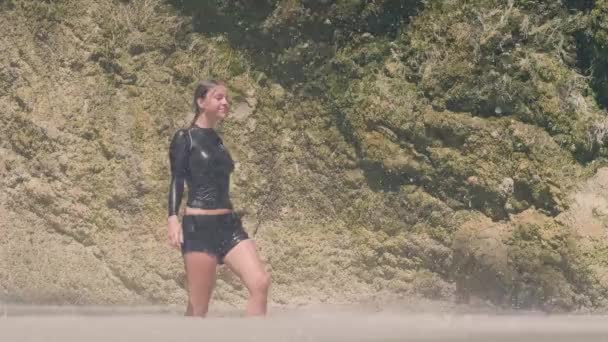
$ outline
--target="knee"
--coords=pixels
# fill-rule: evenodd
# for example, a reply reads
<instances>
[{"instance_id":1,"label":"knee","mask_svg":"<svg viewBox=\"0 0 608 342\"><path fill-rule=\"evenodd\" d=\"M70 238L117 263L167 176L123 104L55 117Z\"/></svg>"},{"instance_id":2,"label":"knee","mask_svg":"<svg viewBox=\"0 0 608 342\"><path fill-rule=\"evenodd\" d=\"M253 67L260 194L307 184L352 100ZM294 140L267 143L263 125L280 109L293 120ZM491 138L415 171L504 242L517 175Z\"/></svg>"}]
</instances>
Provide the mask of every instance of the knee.
<instances>
[{"instance_id":1,"label":"knee","mask_svg":"<svg viewBox=\"0 0 608 342\"><path fill-rule=\"evenodd\" d=\"M249 289L252 294L266 294L270 286L271 280L270 274L266 270L255 275L251 281Z\"/></svg>"}]
</instances>

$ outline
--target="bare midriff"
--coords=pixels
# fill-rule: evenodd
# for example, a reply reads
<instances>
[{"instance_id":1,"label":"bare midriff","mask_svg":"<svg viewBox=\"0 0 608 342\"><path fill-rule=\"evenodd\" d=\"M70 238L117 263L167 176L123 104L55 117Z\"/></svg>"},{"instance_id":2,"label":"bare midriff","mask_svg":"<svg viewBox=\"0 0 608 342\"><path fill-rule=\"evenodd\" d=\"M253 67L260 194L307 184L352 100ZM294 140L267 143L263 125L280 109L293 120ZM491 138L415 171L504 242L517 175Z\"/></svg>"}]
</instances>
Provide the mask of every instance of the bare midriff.
<instances>
[{"instance_id":1,"label":"bare midriff","mask_svg":"<svg viewBox=\"0 0 608 342\"><path fill-rule=\"evenodd\" d=\"M232 210L230 209L206 209L194 208L186 207L185 214L188 215L217 215L228 214L232 212Z\"/></svg>"}]
</instances>

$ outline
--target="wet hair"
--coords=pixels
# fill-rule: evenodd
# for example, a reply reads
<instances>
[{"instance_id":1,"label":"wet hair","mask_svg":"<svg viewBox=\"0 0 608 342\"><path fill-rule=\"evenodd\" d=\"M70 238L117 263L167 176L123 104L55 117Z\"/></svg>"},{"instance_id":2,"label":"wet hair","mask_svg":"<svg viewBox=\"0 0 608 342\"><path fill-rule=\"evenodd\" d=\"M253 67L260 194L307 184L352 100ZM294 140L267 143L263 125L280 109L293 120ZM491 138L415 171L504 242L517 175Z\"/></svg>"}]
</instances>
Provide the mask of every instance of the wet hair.
<instances>
[{"instance_id":1,"label":"wet hair","mask_svg":"<svg viewBox=\"0 0 608 342\"><path fill-rule=\"evenodd\" d=\"M197 100L200 98L204 98L208 93L211 89L219 85L223 85L223 83L218 81L212 80L205 80L207 81L202 81L198 83L196 88L195 88L193 101L193 105L194 117L192 121L190 126L194 126L196 122L202 111L198 104Z\"/></svg>"}]
</instances>

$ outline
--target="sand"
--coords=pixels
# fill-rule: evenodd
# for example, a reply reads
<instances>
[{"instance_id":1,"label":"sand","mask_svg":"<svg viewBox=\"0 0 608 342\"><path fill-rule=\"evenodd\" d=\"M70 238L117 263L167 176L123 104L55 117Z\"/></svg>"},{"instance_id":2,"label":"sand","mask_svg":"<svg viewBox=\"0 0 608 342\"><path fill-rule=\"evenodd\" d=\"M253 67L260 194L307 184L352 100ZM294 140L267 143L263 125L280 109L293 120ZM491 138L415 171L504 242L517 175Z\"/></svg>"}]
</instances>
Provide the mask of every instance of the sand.
<instances>
[{"instance_id":1,"label":"sand","mask_svg":"<svg viewBox=\"0 0 608 342\"><path fill-rule=\"evenodd\" d=\"M366 309L344 306L313 306L302 308L271 308L266 318L242 318L239 311L221 310L213 312L205 319L182 317L178 307L150 307L140 308L118 307L68 307L5 305L0 318L0 341L12 342L57 341L65 342L78 341L94 342L177 341L418 341L494 341L561 342L608 341L608 315L571 315L464 313L454 312L434 312L436 308L416 313L411 310L381 309Z\"/></svg>"}]
</instances>

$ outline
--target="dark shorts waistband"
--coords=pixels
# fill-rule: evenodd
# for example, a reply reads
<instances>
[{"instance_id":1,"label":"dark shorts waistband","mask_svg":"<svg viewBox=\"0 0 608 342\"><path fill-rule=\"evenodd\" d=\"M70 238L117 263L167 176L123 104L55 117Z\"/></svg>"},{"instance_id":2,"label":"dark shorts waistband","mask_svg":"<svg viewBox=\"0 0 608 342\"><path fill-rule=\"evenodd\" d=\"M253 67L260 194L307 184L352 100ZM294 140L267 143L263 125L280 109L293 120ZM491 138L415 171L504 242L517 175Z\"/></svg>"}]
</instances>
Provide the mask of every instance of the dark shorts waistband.
<instances>
[{"instance_id":1,"label":"dark shorts waistband","mask_svg":"<svg viewBox=\"0 0 608 342\"><path fill-rule=\"evenodd\" d=\"M192 208L203 209L232 209L232 204L229 200L219 201L211 202L213 201L207 201L196 199L191 199L187 201L187 206Z\"/></svg>"}]
</instances>

